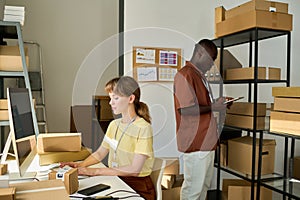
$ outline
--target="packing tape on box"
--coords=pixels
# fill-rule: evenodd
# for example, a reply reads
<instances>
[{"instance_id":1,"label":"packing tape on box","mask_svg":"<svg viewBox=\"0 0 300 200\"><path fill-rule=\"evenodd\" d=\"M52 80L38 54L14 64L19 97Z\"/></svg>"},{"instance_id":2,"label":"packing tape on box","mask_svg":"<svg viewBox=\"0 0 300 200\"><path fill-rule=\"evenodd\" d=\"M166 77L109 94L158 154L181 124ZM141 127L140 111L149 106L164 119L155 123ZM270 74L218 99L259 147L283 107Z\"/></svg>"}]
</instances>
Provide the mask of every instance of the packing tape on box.
<instances>
[{"instance_id":1,"label":"packing tape on box","mask_svg":"<svg viewBox=\"0 0 300 200\"><path fill-rule=\"evenodd\" d=\"M64 181L64 174L68 172L68 171L72 169L70 166L66 166L62 168L59 168L56 174L56 179L58 179Z\"/></svg>"}]
</instances>

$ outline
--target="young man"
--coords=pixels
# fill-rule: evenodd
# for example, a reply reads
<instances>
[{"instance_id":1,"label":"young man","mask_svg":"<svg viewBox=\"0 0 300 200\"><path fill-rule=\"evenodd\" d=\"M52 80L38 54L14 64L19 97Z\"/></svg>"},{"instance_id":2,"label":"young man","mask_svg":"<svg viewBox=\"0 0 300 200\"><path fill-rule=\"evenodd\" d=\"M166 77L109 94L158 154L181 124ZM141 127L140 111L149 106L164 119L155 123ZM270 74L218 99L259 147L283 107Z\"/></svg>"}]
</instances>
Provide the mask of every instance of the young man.
<instances>
[{"instance_id":1,"label":"young man","mask_svg":"<svg viewBox=\"0 0 300 200\"><path fill-rule=\"evenodd\" d=\"M213 175L214 151L216 148L218 140L218 130L216 121L213 114L213 111L225 111L226 105L224 104L225 98L219 98L215 103L209 85L204 75L213 65L218 53L217 48L213 42L207 39L204 39L195 45L194 51L191 59L184 67L179 70L174 79L174 96L176 123L176 131L178 150L183 153L184 169L184 180L181 192L181 200L189 200L198 199L205 200L207 191L209 189L211 181Z\"/></svg>"}]
</instances>

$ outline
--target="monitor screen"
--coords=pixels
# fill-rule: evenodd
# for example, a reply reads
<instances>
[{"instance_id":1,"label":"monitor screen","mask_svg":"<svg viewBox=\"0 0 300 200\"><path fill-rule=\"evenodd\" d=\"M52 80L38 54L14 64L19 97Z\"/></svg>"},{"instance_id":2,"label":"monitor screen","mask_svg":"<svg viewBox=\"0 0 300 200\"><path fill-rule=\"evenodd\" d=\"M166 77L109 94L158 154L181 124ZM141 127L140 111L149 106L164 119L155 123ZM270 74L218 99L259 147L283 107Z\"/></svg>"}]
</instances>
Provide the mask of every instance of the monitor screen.
<instances>
[{"instance_id":1,"label":"monitor screen","mask_svg":"<svg viewBox=\"0 0 300 200\"><path fill-rule=\"evenodd\" d=\"M33 115L31 107L30 95L28 89L24 88L7 88L8 100L9 119L10 125L10 138L7 142L6 146L12 144L17 166L19 170L19 172L15 178L25 177L25 174L34 157L36 153L36 140L34 128ZM6 150L4 153L8 151Z\"/></svg>"},{"instance_id":2,"label":"monitor screen","mask_svg":"<svg viewBox=\"0 0 300 200\"><path fill-rule=\"evenodd\" d=\"M10 88L9 91L10 104L12 112L14 130L16 139L19 139L27 137L35 134L32 115L31 108L31 104L29 96L28 90L24 88Z\"/></svg>"}]
</instances>

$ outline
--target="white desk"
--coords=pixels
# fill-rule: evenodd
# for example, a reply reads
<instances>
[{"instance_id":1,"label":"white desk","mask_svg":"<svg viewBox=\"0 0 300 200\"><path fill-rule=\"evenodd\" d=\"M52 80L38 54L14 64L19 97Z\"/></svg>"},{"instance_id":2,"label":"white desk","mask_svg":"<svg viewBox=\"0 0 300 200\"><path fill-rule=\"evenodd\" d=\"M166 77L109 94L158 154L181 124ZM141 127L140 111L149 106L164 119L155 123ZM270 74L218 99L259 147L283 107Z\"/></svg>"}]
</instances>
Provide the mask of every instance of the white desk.
<instances>
[{"instance_id":1,"label":"white desk","mask_svg":"<svg viewBox=\"0 0 300 200\"><path fill-rule=\"evenodd\" d=\"M79 190L82 189L101 183L112 186L111 187L111 188L93 195L91 196L104 196L112 192L120 190L124 190L124 192L117 192L111 195L111 196L116 197L125 197L134 195L138 195L137 194L133 194L134 190L121 180L119 177L115 176L95 176L79 180ZM35 156L34 160L32 162L27 171L32 172L41 171L45 170L48 166L40 166L38 156ZM9 172L17 172L16 162L14 161L10 161L9 160L8 165ZM79 197L83 195L81 195L76 193L69 196L79 196L75 198L71 197L69 198L72 200L76 200L80 199ZM140 200L144 198L140 197L132 197L130 198L125 198L131 200ZM104 167L106 166L101 163L94 165L90 167ZM42 177L36 177L40 180L46 180L49 178L46 176ZM128 192L125 191L130 191Z\"/></svg>"}]
</instances>

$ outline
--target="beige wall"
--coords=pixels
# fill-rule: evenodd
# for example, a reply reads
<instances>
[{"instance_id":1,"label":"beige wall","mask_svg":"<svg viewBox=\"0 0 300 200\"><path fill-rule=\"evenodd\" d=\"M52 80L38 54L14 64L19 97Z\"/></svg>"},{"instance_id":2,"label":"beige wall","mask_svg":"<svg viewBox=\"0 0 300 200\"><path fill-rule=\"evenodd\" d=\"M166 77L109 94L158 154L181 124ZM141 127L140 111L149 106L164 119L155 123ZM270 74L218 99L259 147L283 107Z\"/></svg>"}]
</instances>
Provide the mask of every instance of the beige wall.
<instances>
[{"instance_id":1,"label":"beige wall","mask_svg":"<svg viewBox=\"0 0 300 200\"><path fill-rule=\"evenodd\" d=\"M118 32L118 0L112 0L28 0L24 1L18 0L7 0L6 5L24 5L26 14L25 24L23 28L23 36L24 40L30 40L38 42L41 46L43 51L44 79L48 127L49 131L54 132L69 131L70 123L70 107L73 103L72 98L73 87L76 75L80 67L84 60L95 47L105 40ZM101 82L96 84L101 88L106 80L118 74L117 65L116 61L108 66L97 66L105 69L105 76L101 78ZM87 104L91 104L92 93L82 97L85 100L80 103ZM89 77L86 77L86 81L89 81ZM99 88L98 92L103 92Z\"/></svg>"}]
</instances>

